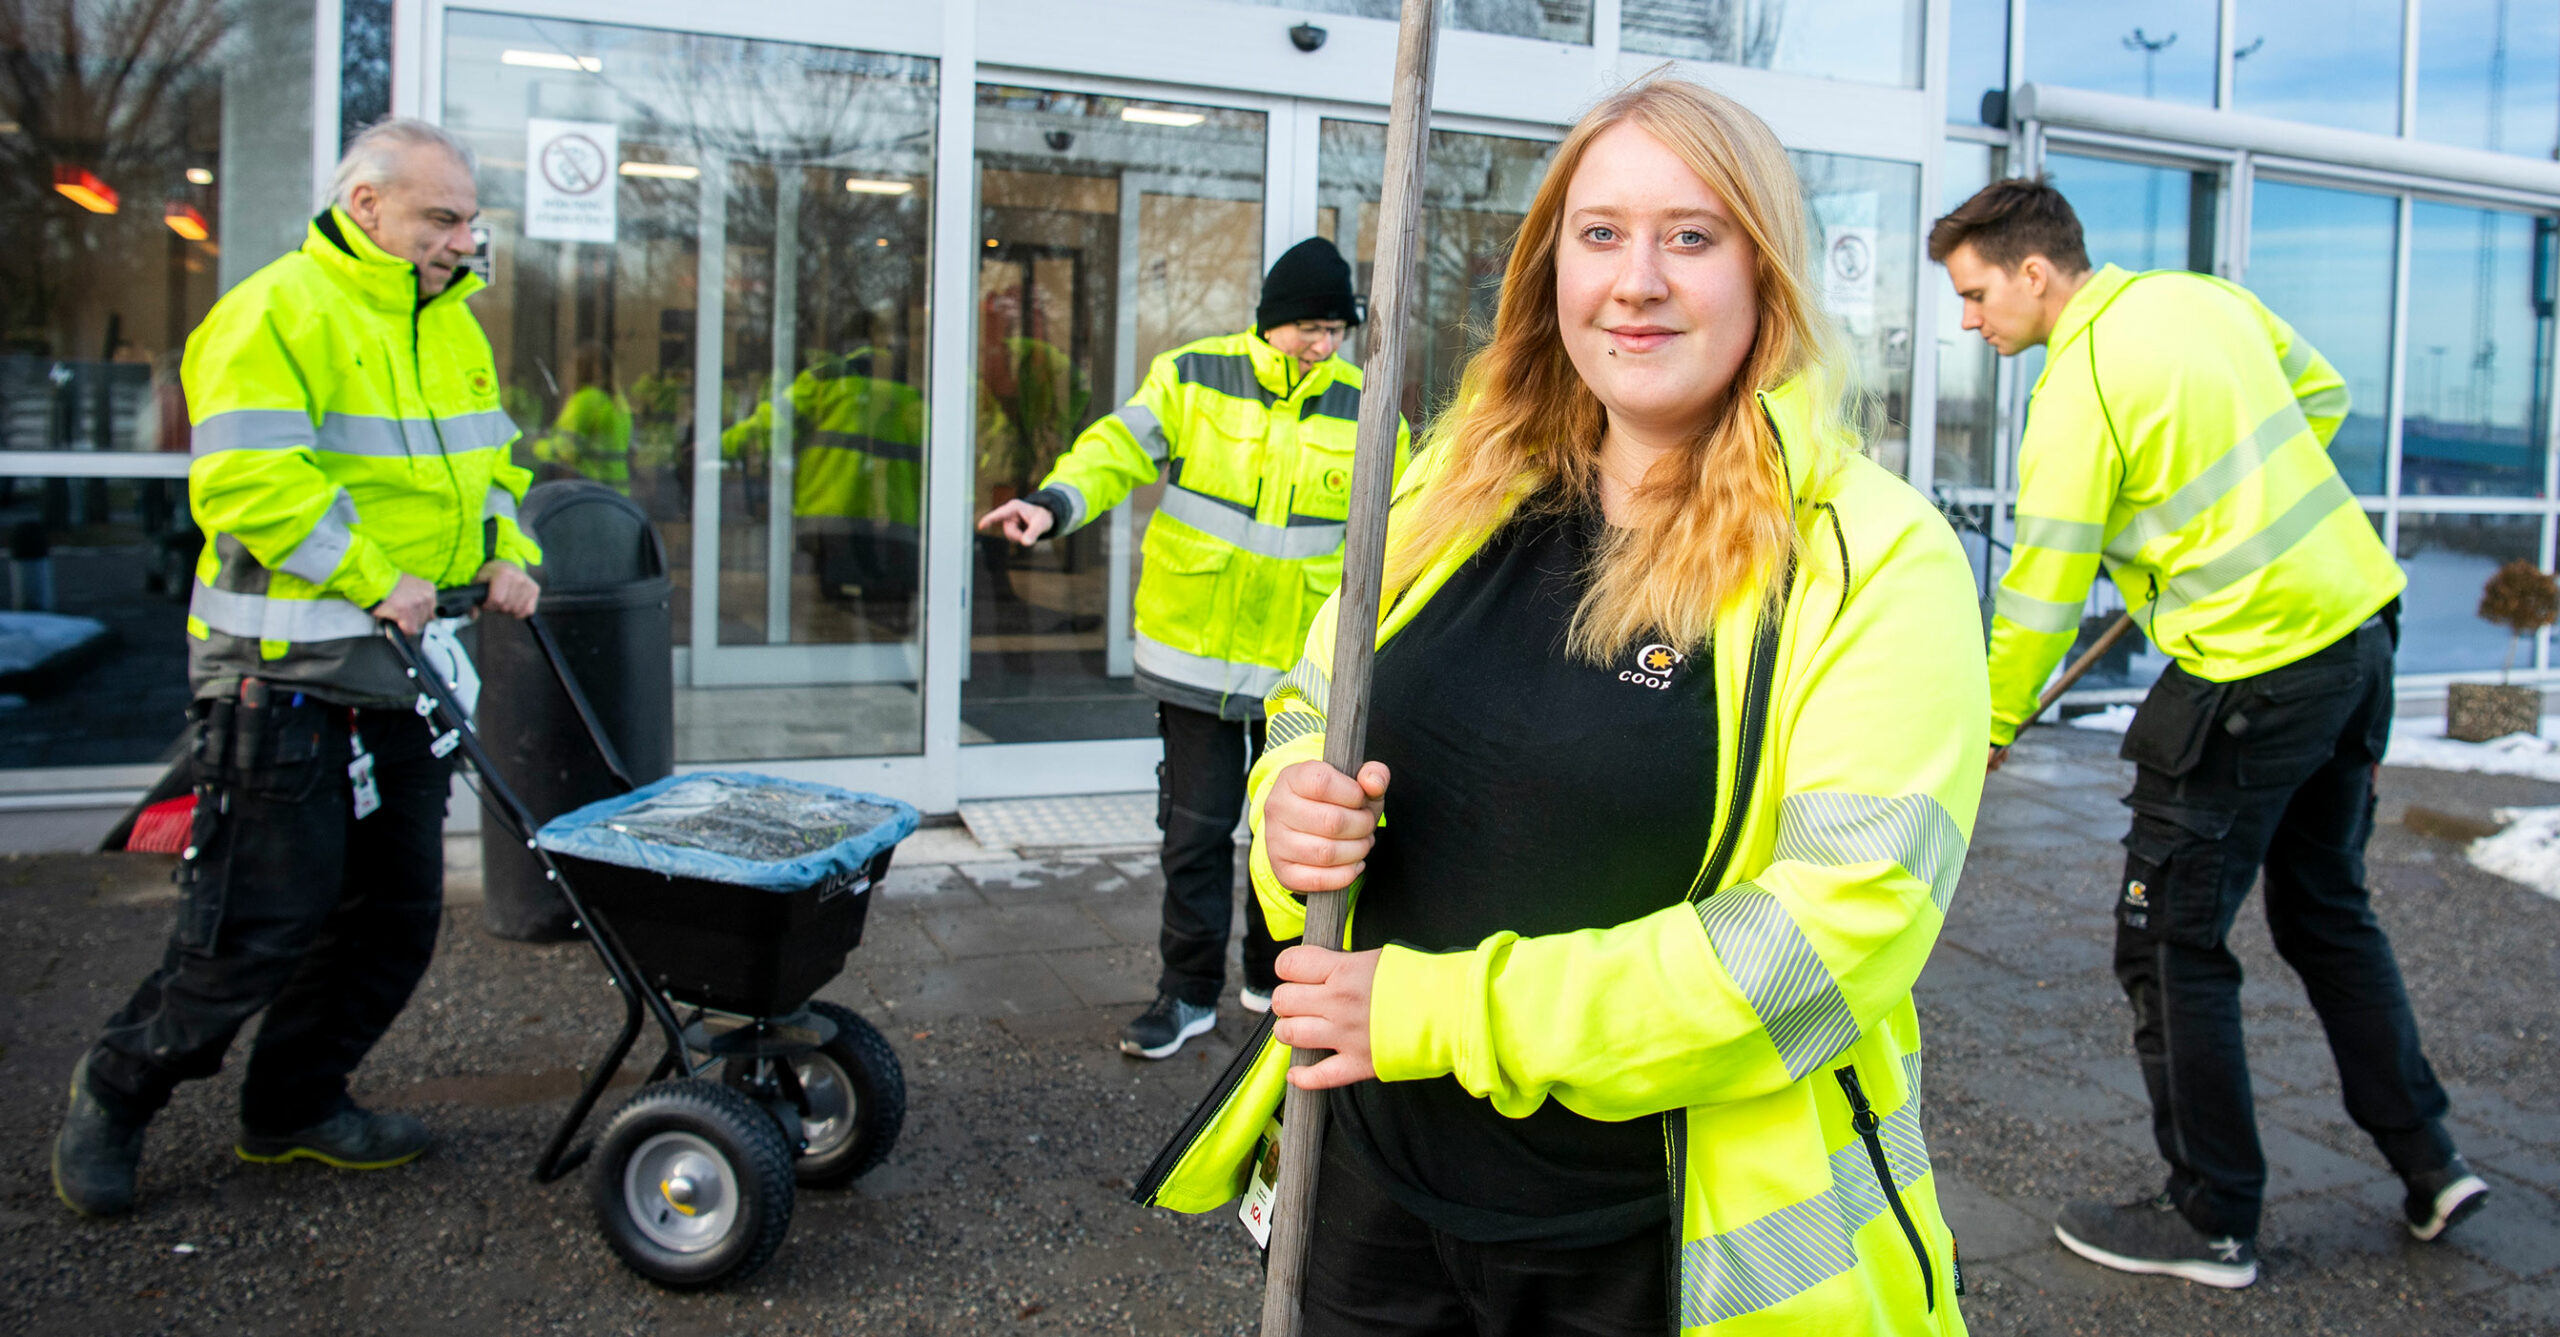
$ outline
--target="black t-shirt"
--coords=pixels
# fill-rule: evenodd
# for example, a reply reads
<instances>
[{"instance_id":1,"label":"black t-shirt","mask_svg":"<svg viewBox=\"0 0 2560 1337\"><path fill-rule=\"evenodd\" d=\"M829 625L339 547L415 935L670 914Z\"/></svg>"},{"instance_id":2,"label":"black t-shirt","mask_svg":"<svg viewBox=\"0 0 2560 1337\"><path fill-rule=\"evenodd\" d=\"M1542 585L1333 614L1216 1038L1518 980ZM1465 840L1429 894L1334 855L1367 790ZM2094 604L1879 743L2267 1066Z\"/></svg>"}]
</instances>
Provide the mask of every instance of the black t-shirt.
<instances>
[{"instance_id":1,"label":"black t-shirt","mask_svg":"<svg viewBox=\"0 0 2560 1337\"><path fill-rule=\"evenodd\" d=\"M1385 811L1353 920L1353 945L1362 951L1393 943L1429 952L1467 951L1498 930L1534 936L1621 925L1683 900L1707 851L1714 791L1715 717L1709 656L1648 643L1597 666L1567 655L1566 630L1584 592L1601 518L1583 511L1516 519L1479 550L1380 652L1375 671L1368 754L1392 769ZM1367 1082L1337 1091L1330 1105L1342 1134L1401 1206L1461 1239L1577 1248L1618 1240L1667 1219L1668 1187L1662 1120L1592 1121L1550 1100L1524 1119L1508 1119L1447 1076L1417 1082Z\"/></svg>"}]
</instances>

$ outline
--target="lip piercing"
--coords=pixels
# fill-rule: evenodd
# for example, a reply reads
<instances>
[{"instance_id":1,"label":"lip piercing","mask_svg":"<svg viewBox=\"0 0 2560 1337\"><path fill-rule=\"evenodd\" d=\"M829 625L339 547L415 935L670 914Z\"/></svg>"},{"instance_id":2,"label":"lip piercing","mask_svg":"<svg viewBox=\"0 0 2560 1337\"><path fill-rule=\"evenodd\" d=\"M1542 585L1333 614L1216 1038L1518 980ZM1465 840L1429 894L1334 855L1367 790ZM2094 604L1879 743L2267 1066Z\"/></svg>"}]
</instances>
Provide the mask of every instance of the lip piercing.
<instances>
[{"instance_id":1,"label":"lip piercing","mask_svg":"<svg viewBox=\"0 0 2560 1337\"><path fill-rule=\"evenodd\" d=\"M1611 356L1615 356L1616 351L1613 347L1606 350L1607 355Z\"/></svg>"}]
</instances>

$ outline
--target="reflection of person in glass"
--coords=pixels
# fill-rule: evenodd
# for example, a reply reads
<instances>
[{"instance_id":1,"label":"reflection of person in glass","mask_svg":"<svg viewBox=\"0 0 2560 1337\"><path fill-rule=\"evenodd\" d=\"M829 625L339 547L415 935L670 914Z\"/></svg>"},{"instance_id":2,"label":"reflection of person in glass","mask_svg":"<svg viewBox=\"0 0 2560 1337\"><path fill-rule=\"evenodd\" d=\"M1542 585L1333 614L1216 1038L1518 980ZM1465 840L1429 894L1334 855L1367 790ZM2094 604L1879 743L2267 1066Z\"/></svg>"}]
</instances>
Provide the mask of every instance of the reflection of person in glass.
<instances>
[{"instance_id":1,"label":"reflection of person in glass","mask_svg":"<svg viewBox=\"0 0 2560 1337\"><path fill-rule=\"evenodd\" d=\"M1358 885L1347 941L1283 953L1273 1032L1141 1191L1150 1201L1194 1211L1223 1201L1285 1083L1332 1092L1303 1295L1306 1335L1464 1333L1959 1334L1953 1248L1921 1131L1915 982L1942 928L1980 795L1985 683L1970 571L1952 533L1923 499L1861 453L1797 179L1776 136L1738 103L1692 85L1660 80L1615 93L1568 133L1521 226L1494 323L1391 517L1367 755L1356 781L1323 762L1335 618L1316 616L1300 664L1271 697L1270 752L1253 772L1254 884L1277 932L1303 924L1301 894ZM1287 1045L1333 1052L1292 1070Z\"/></svg>"},{"instance_id":2,"label":"reflection of person in glass","mask_svg":"<svg viewBox=\"0 0 2560 1337\"><path fill-rule=\"evenodd\" d=\"M793 380L793 507L802 539L817 545L821 592L832 600L858 592L866 601L902 604L916 593L922 484L925 399L915 387L890 378L892 352L869 341L877 322L865 311L846 329L847 352L820 354ZM723 452L730 458L765 455L771 448L775 406L769 401L723 434Z\"/></svg>"},{"instance_id":3,"label":"reflection of person in glass","mask_svg":"<svg viewBox=\"0 0 2560 1337\"><path fill-rule=\"evenodd\" d=\"M994 508L978 524L1022 545L1084 525L1163 472L1169 484L1142 541L1143 572L1135 598L1135 667L1138 687L1156 699L1166 755L1159 772L1165 894L1158 998L1122 1031L1121 1048L1134 1056L1164 1058L1215 1024L1234 898L1233 830L1243 811L1245 774L1263 746L1263 698L1296 659L1308 621L1339 581L1362 373L1334 353L1360 314L1348 266L1329 241L1300 242L1277 261L1265 280L1252 331L1201 340L1157 356L1134 398L1086 430L1037 491ZM1243 1004L1267 1011L1277 948L1260 910L1247 902ZM1396 464L1400 474L1408 448L1400 425Z\"/></svg>"},{"instance_id":4,"label":"reflection of person in glass","mask_svg":"<svg viewBox=\"0 0 2560 1337\"><path fill-rule=\"evenodd\" d=\"M577 387L568 397L550 432L534 443L531 449L542 477L583 477L629 494L633 419L631 405L614 386L605 349L592 341L580 345L573 363L572 378Z\"/></svg>"},{"instance_id":5,"label":"reflection of person in glass","mask_svg":"<svg viewBox=\"0 0 2560 1337\"><path fill-rule=\"evenodd\" d=\"M984 495L998 503L1025 495L1065 451L1091 405L1088 380L1066 352L1049 340L1042 306L1027 302L1020 287L990 289L981 300L978 413L979 483ZM1011 550L1001 534L980 536L981 559L987 578L981 589L988 598L1012 604L1015 616L1025 612L1010 576ZM1068 617L1065 627L1082 632L1099 623L1098 616Z\"/></svg>"},{"instance_id":6,"label":"reflection of person in glass","mask_svg":"<svg viewBox=\"0 0 2560 1337\"><path fill-rule=\"evenodd\" d=\"M530 476L507 456L518 432L500 409L491 345L464 301L481 284L461 269L478 203L468 148L437 126L394 119L356 136L301 247L234 286L189 339L183 369L192 427L191 506L205 537L188 617L197 806L178 874L182 897L165 957L79 1062L51 1166L58 1195L84 1215L130 1210L145 1126L181 1081L213 1076L242 1025L264 1011L242 1082L238 1155L258 1163L308 1159L347 1169L385 1168L420 1156L430 1138L416 1117L363 1110L347 1097L348 1076L403 1008L432 956L442 911L442 830L451 775L382 622L419 634L433 615L437 587L485 582L491 608L529 617L540 593L524 569L541 558L515 521Z\"/></svg>"},{"instance_id":7,"label":"reflection of person in glass","mask_svg":"<svg viewBox=\"0 0 2560 1337\"><path fill-rule=\"evenodd\" d=\"M2135 1012L2135 1043L2168 1173L2164 1192L2120 1207L2086 1201L2065 1206L2055 1229L2066 1247L2104 1266L2234 1288L2251 1284L2267 1168L2257 1137L2241 1027L2241 967L2225 939L2263 864L2273 942L2305 982L2338 1062L2346 1107L2407 1184L2407 1225L2423 1241L2478 1207L2486 1192L2443 1129L2449 1102L2426 1061L2393 952L2369 905L2362 852L2371 831L2374 773L2390 728L2398 601L2405 582L2326 450L2350 406L2344 379L2306 340L2241 287L2187 271L2090 270L2080 223L2066 198L2043 181L2007 180L1988 187L1934 225L1929 244L1963 302L1963 323L2004 355L2048 349L2019 454L2016 541L1991 631L1993 770L2079 630L2086 594L2103 563L2150 641L2173 657L2128 729L2121 754L2137 766L2117 927L2115 970Z\"/></svg>"}]
</instances>

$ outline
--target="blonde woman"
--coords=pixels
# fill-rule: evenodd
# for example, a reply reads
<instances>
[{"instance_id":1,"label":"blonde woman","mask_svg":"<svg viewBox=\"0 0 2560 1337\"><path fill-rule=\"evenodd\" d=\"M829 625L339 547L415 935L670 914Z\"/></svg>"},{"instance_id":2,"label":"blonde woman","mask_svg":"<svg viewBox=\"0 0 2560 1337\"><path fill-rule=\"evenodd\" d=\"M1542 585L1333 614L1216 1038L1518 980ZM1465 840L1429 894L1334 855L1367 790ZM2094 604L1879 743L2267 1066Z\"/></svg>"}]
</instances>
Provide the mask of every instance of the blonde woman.
<instances>
[{"instance_id":1,"label":"blonde woman","mask_svg":"<svg viewBox=\"0 0 2560 1337\"><path fill-rule=\"evenodd\" d=\"M1494 330L1394 512L1369 749L1357 782L1320 761L1334 618L1318 616L1301 664L1271 699L1270 750L1252 776L1253 877L1276 933L1303 923L1303 893L1359 885L1347 951L1301 946L1281 957L1273 1034L1251 1048L1141 1185L1141 1200L1203 1211L1232 1196L1279 1099L1289 1044L1334 1052L1285 1079L1333 1093L1305 1298L1307 1334L1959 1333L1951 1237L1938 1209L1919 1120L1920 1045L1910 992L1940 928L1980 795L1988 684L1967 563L1942 521L1910 488L1866 460L1834 410L1799 189L1783 150L1760 120L1719 94L1665 79L1613 95L1567 136L1519 234Z\"/></svg>"}]
</instances>

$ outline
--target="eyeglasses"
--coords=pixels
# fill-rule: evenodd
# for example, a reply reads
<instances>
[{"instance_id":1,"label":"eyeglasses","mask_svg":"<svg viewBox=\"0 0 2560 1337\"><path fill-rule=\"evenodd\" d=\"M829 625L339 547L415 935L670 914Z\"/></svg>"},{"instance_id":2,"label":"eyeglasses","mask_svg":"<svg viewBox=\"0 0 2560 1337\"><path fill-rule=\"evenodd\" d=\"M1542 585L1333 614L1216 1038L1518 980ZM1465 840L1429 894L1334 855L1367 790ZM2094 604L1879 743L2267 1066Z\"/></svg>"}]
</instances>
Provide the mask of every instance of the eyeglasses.
<instances>
[{"instance_id":1,"label":"eyeglasses","mask_svg":"<svg viewBox=\"0 0 2560 1337\"><path fill-rule=\"evenodd\" d=\"M1347 336L1348 323L1340 321L1311 321L1294 321L1294 328L1300 335L1311 338L1318 337L1328 337L1339 340Z\"/></svg>"}]
</instances>

